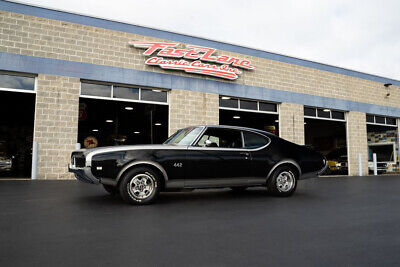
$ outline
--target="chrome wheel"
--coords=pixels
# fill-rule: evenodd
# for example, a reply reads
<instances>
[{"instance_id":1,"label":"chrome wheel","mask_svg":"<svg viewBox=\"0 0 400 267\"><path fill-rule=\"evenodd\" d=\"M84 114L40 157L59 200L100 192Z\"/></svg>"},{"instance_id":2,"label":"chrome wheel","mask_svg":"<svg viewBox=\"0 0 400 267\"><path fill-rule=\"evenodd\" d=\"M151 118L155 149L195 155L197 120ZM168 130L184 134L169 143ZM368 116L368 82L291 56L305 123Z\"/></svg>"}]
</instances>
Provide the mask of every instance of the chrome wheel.
<instances>
[{"instance_id":1,"label":"chrome wheel","mask_svg":"<svg viewBox=\"0 0 400 267\"><path fill-rule=\"evenodd\" d=\"M281 192L287 192L291 190L294 187L295 183L295 179L293 173L288 171L284 171L280 173L276 179L276 185L277 189Z\"/></svg>"},{"instance_id":2,"label":"chrome wheel","mask_svg":"<svg viewBox=\"0 0 400 267\"><path fill-rule=\"evenodd\" d=\"M150 175L146 173L140 173L133 177L129 183L128 184L128 191L131 196L138 199L145 199L151 195L155 189L156 184L154 178Z\"/></svg>"}]
</instances>

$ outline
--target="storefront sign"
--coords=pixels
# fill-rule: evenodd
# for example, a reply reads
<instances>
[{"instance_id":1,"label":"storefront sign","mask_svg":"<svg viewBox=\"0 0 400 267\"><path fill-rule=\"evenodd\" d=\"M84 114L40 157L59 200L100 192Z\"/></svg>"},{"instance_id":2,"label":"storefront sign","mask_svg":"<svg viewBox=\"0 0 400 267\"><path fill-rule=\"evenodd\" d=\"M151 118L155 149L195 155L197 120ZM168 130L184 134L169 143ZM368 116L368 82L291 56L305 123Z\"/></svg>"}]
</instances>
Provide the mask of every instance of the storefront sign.
<instances>
[{"instance_id":1,"label":"storefront sign","mask_svg":"<svg viewBox=\"0 0 400 267\"><path fill-rule=\"evenodd\" d=\"M130 45L139 48L143 48L147 50L142 54L151 57L146 60L144 64L158 66L164 69L177 70L182 70L188 73L193 73L212 76L232 80L238 79L238 75L243 72L239 69L249 70L253 70L254 68L249 60L223 55L217 56L213 54L217 51L216 49L192 45L187 45L185 49L176 48L179 43L149 42L129 42ZM216 64L210 64L205 62L218 63ZM175 59L164 59L164 57L171 58ZM156 57L152 55L156 53Z\"/></svg>"}]
</instances>

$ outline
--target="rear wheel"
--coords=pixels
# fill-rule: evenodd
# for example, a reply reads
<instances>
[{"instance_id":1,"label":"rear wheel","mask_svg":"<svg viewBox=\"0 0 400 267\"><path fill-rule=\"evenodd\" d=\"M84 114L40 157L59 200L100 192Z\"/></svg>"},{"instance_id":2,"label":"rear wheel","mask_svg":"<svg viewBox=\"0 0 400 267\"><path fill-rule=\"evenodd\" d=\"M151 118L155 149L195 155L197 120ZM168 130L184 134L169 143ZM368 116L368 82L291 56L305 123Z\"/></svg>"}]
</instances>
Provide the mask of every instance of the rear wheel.
<instances>
[{"instance_id":1,"label":"rear wheel","mask_svg":"<svg viewBox=\"0 0 400 267\"><path fill-rule=\"evenodd\" d=\"M159 193L160 186L159 177L154 171L149 168L145 167L138 167L127 172L123 177L119 186L119 190L122 197L127 203L132 204L138 204L140 205L149 204L155 201Z\"/></svg>"},{"instance_id":2,"label":"rear wheel","mask_svg":"<svg viewBox=\"0 0 400 267\"><path fill-rule=\"evenodd\" d=\"M296 171L290 166L281 166L275 170L270 178L267 183L267 188L269 193L276 196L285 197L292 195L296 189L298 176Z\"/></svg>"}]
</instances>

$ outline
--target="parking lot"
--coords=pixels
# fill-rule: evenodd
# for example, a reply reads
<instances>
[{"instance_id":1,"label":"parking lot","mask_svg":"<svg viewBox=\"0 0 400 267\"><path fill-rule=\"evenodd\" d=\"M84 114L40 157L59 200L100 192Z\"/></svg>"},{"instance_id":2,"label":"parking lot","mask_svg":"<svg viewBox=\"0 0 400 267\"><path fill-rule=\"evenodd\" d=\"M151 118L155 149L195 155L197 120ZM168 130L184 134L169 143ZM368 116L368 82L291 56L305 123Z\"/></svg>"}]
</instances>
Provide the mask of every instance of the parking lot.
<instances>
[{"instance_id":1,"label":"parking lot","mask_svg":"<svg viewBox=\"0 0 400 267\"><path fill-rule=\"evenodd\" d=\"M311 179L300 182L295 195L289 198L275 198L267 195L263 188L255 188L243 193L234 193L229 190L197 190L193 192L161 194L158 202L150 206L128 206L118 197L108 196L101 187L83 184L76 181L0 181L0 266L95 266L310 266L398 266L400 262L400 176L380 176L375 177L343 177Z\"/></svg>"}]
</instances>

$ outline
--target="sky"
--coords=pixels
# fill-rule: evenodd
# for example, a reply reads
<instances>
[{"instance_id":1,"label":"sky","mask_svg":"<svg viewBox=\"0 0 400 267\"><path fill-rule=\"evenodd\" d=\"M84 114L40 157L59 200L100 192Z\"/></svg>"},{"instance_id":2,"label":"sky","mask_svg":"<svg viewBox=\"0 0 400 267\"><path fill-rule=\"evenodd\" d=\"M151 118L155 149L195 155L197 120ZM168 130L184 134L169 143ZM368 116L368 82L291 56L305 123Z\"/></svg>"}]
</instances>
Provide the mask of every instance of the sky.
<instances>
[{"instance_id":1,"label":"sky","mask_svg":"<svg viewBox=\"0 0 400 267\"><path fill-rule=\"evenodd\" d=\"M111 0L22 0L21 2L114 20L197 36L258 49L360 71L385 77L400 80L400 0L337 0L333 1L327 0L205 0L198 1L186 0Z\"/></svg>"}]
</instances>

